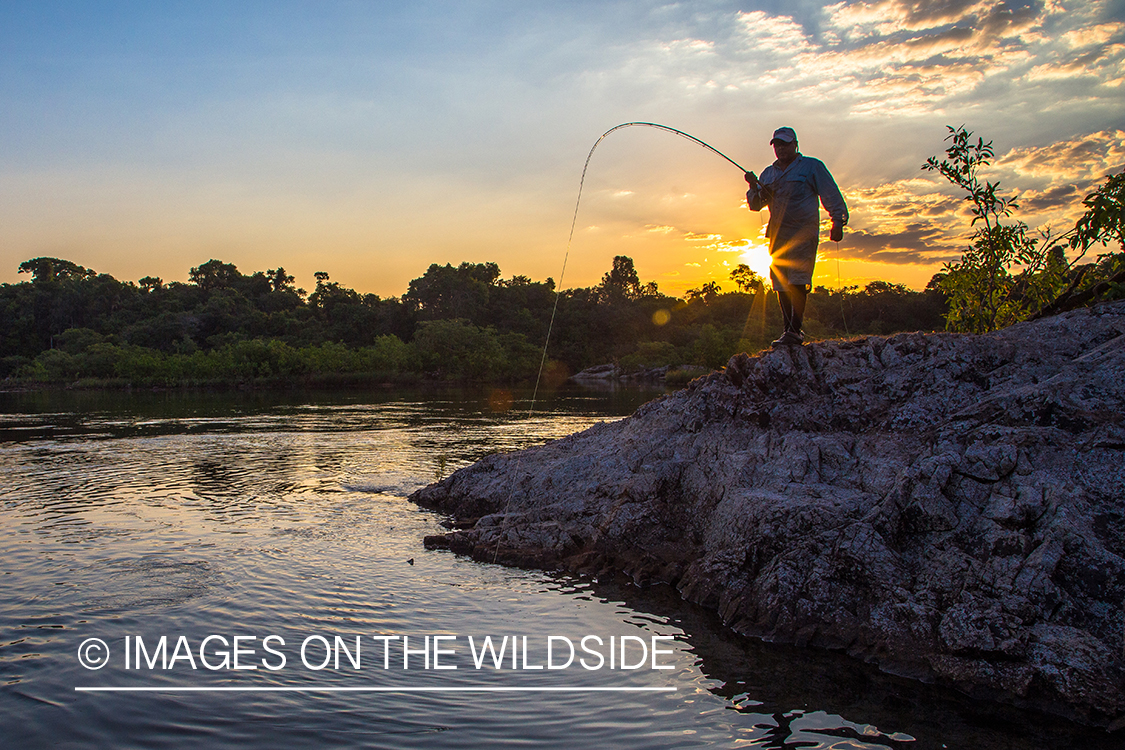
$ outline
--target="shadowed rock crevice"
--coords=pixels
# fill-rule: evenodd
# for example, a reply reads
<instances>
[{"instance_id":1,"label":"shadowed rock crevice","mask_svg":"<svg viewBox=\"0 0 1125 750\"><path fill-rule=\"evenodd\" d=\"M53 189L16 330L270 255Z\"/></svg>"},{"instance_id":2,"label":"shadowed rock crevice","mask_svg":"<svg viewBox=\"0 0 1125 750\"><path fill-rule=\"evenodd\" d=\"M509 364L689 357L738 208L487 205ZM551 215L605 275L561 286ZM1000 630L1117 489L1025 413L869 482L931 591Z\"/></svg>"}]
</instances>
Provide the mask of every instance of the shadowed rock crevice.
<instances>
[{"instance_id":1,"label":"shadowed rock crevice","mask_svg":"<svg viewBox=\"0 0 1125 750\"><path fill-rule=\"evenodd\" d=\"M492 456L412 495L418 504L477 521L427 543L483 560L588 573L625 572L640 584L661 581L676 585L684 598L715 609L738 633L844 651L893 672L952 685L972 694L1043 709L1097 725L1120 725L1125 712L1125 303L1117 302L1020 325L989 335L911 334L827 342L733 357L726 368L641 407L633 416L522 452Z\"/></svg>"}]
</instances>

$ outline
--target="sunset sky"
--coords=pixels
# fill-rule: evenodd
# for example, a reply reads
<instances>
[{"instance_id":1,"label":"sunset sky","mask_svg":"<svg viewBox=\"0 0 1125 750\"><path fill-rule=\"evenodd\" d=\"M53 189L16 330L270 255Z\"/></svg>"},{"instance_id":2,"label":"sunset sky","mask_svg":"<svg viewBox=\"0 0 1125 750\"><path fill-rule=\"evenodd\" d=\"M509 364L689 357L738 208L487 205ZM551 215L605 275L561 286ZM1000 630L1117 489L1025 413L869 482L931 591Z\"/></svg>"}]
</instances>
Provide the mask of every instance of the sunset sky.
<instances>
[{"instance_id":1,"label":"sunset sky","mask_svg":"<svg viewBox=\"0 0 1125 750\"><path fill-rule=\"evenodd\" d=\"M781 124L796 128L802 152L825 161L845 193L853 218L840 248L825 241L815 283L832 285L882 279L920 288L964 247L969 226L960 197L919 166L944 150L945 125L963 125L995 143L998 159L988 176L1022 195L1019 217L1032 226L1072 224L1086 192L1125 164L1125 1L938 2L605 2L17 2L1 0L0 16L0 282L17 282L19 262L48 254L123 279L186 280L189 268L216 257L247 273L283 266L310 290L315 270L362 292L399 296L430 264L496 261L505 276L559 279L584 159L599 135L623 121L649 120L687 131L759 173L773 159L769 136ZM732 289L727 274L739 262L757 263L762 215L746 210L742 173L710 151L668 133L633 127L603 140L591 162L563 287L596 284L618 253L633 257L641 278L674 295L713 279Z\"/></svg>"}]
</instances>

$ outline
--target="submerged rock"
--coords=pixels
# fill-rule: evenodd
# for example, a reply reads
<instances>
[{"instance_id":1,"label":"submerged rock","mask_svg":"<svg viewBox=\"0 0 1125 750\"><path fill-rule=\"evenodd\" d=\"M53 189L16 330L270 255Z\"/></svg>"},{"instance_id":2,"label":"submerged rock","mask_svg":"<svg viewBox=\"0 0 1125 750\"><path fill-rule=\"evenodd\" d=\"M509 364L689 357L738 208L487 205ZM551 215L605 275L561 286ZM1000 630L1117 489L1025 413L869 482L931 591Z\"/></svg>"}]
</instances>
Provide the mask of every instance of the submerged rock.
<instances>
[{"instance_id":1,"label":"submerged rock","mask_svg":"<svg viewBox=\"0 0 1125 750\"><path fill-rule=\"evenodd\" d=\"M725 370L695 380L686 389L644 405L633 415L533 449L489 457L411 496L416 503L476 522L426 543L490 561L599 574L621 570L639 583L668 582L687 599L714 608L735 631L762 638L845 651L891 672L947 684L967 692L1117 728L1125 717L1125 301L1017 325L989 335L909 334L821 342L731 358Z\"/></svg>"}]
</instances>

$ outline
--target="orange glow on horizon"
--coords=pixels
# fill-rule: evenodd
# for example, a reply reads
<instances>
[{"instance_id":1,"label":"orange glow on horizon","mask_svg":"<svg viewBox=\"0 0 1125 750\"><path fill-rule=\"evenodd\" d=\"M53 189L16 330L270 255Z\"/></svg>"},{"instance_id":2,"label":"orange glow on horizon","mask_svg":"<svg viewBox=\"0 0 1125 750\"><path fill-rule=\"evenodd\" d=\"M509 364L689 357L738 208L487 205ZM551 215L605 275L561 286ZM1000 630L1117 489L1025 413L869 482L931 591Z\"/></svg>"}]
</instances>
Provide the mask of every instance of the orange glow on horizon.
<instances>
[{"instance_id":1,"label":"orange glow on horizon","mask_svg":"<svg viewBox=\"0 0 1125 750\"><path fill-rule=\"evenodd\" d=\"M771 257L766 246L749 244L743 251L740 258L740 262L745 264L753 271L765 279L769 279L769 271L771 263Z\"/></svg>"}]
</instances>

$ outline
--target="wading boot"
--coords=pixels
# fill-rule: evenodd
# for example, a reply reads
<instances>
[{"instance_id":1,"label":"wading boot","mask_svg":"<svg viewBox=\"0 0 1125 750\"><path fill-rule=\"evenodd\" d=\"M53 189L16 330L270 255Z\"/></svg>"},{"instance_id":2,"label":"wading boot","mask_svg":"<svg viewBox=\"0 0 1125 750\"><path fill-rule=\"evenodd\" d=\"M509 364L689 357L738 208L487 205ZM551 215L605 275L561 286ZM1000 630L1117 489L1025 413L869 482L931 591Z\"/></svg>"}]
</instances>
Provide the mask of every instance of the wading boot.
<instances>
[{"instance_id":1,"label":"wading boot","mask_svg":"<svg viewBox=\"0 0 1125 750\"><path fill-rule=\"evenodd\" d=\"M802 345L804 341L804 338L802 333L798 331L786 330L779 338L772 342L772 346L776 347L779 346Z\"/></svg>"}]
</instances>

